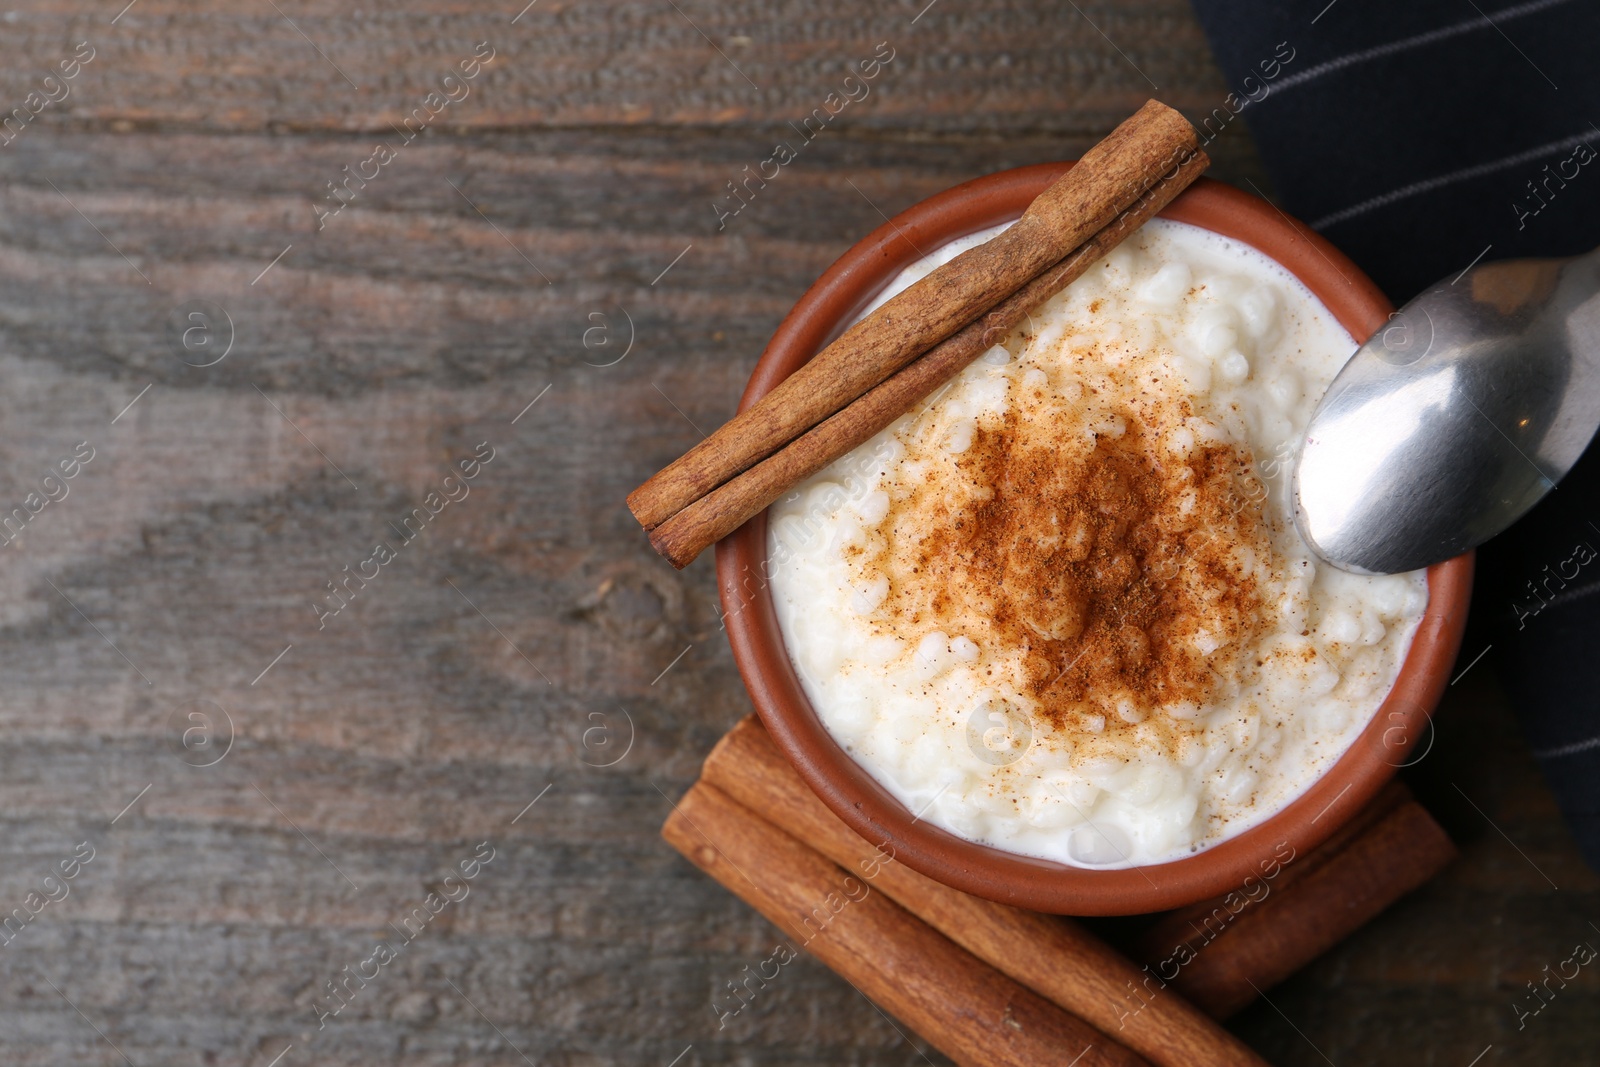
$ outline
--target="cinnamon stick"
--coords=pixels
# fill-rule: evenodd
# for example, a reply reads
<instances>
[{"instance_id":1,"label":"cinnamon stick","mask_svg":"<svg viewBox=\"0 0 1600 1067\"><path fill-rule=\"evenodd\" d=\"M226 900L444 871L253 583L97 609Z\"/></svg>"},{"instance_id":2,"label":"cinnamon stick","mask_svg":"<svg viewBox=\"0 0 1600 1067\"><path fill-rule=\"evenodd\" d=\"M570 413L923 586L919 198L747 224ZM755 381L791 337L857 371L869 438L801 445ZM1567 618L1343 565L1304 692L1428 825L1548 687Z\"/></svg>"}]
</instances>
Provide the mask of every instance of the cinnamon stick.
<instances>
[{"instance_id":1,"label":"cinnamon stick","mask_svg":"<svg viewBox=\"0 0 1600 1067\"><path fill-rule=\"evenodd\" d=\"M1075 923L981 899L943 885L898 863L884 862L880 851L841 822L805 785L754 717L747 716L720 741L705 761L702 778L750 810L760 812L786 832L848 870L876 862L875 887L979 959L1118 1040L1154 1064L1170 1067L1265 1065L1265 1061L1179 996L1165 995L1136 964Z\"/></svg>"},{"instance_id":2,"label":"cinnamon stick","mask_svg":"<svg viewBox=\"0 0 1600 1067\"><path fill-rule=\"evenodd\" d=\"M946 263L860 321L771 392L633 492L627 504L648 531L842 408L935 344L948 338L1088 240L1199 148L1195 129L1177 112L1152 100L1083 155L1079 163L1041 194L1012 228Z\"/></svg>"},{"instance_id":3,"label":"cinnamon stick","mask_svg":"<svg viewBox=\"0 0 1600 1067\"><path fill-rule=\"evenodd\" d=\"M1196 152L1181 164L1175 174L1160 181L1089 240L998 305L772 455L687 506L650 532L651 546L680 570L709 546L729 534L799 483L880 432L1006 336L1030 311L1085 273L1089 267L1171 202L1210 162L1204 152Z\"/></svg>"},{"instance_id":4,"label":"cinnamon stick","mask_svg":"<svg viewBox=\"0 0 1600 1067\"><path fill-rule=\"evenodd\" d=\"M1144 1061L1083 1022L979 961L877 891L872 867L845 871L702 781L681 799L662 831L668 842L884 1009L900 1018L956 1062L974 1067L1033 1067L1038 1064L1074 1062L1082 1067L1134 1067ZM761 984L781 980L781 969L775 977L759 976Z\"/></svg>"},{"instance_id":5,"label":"cinnamon stick","mask_svg":"<svg viewBox=\"0 0 1600 1067\"><path fill-rule=\"evenodd\" d=\"M1458 855L1453 843L1422 805L1404 797L1344 841L1333 841L1312 852L1302 873L1281 887L1270 882L1267 895L1232 914L1225 897L1193 909L1206 918L1163 921L1143 937L1137 956L1180 992L1216 1018L1226 1018L1354 932L1399 899L1432 879ZM1296 868L1292 862L1283 872L1286 877Z\"/></svg>"},{"instance_id":6,"label":"cinnamon stick","mask_svg":"<svg viewBox=\"0 0 1600 1067\"><path fill-rule=\"evenodd\" d=\"M1351 843L1365 833L1396 808L1412 799L1411 793L1400 779L1393 779L1332 836L1312 850L1295 849L1286 839L1273 854L1281 861L1276 871L1260 872L1250 886L1241 885L1228 893L1165 913L1140 937L1133 956L1154 965L1172 956L1183 943L1196 941L1198 935L1209 941L1238 914L1270 895L1285 892L1301 879L1335 859ZM1261 882L1265 889L1256 889L1253 882ZM1295 967L1311 960L1308 956Z\"/></svg>"}]
</instances>

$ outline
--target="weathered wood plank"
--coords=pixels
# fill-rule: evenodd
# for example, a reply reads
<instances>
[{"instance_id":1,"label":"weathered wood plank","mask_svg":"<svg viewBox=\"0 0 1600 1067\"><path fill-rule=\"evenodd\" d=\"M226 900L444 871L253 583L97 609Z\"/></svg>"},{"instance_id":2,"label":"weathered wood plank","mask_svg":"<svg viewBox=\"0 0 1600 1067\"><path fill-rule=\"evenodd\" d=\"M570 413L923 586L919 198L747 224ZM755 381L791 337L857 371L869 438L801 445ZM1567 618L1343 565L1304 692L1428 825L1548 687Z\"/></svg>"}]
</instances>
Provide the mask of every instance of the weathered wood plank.
<instances>
[{"instance_id":1,"label":"weathered wood plank","mask_svg":"<svg viewBox=\"0 0 1600 1067\"><path fill-rule=\"evenodd\" d=\"M2 97L21 103L47 70L87 40L95 56L67 86L70 95L40 111L39 124L185 125L216 129L357 129L388 132L485 41L495 57L429 125L483 128L664 123L694 125L797 120L846 88L842 80L886 41L893 58L862 100L839 111L839 124L933 131L1040 129L1081 134L1106 129L1161 85L1176 106L1211 108L1223 91L1200 31L1183 0L1092 6L1092 18L1042 1L982 7L943 0L917 18L927 0L871 6L845 3L744 5L662 4L632 0L542 0L517 18L523 3L405 1L376 11L336 11L301 0L243 10L172 0L141 0L111 25L121 3L57 5L45 0L22 0L4 14L8 48L31 59L0 74Z\"/></svg>"},{"instance_id":2,"label":"weathered wood plank","mask_svg":"<svg viewBox=\"0 0 1600 1067\"><path fill-rule=\"evenodd\" d=\"M399 1064L719 1064L922 1064L877 1009L812 962L798 962L724 1029L709 1005L723 985L770 952L777 933L660 844L659 823L746 700L718 625L708 560L678 574L655 559L621 504L624 493L731 411L757 353L795 297L853 240L917 198L1001 167L1074 156L1151 93L1200 116L1225 92L1183 0L1062 8L1034 2L982 8L947 0L881 5L534 4L401 3L358 13L281 0L246 10L174 0L69 4L20 0L0 14L0 110L28 105L48 68L86 39L96 51L62 99L0 135L0 518L82 441L96 454L0 557L0 917L20 906L79 841L97 849L60 899L0 949L0 1060L20 1064L113 1064L147 1064L272 1063ZM1262 1005L1238 1024L1276 1063L1322 1063L1297 1028L1339 1063L1465 1062L1491 1040L1510 1062L1578 1061L1595 1033L1592 975L1519 1034L1507 1005L1595 909L1596 881L1576 861L1498 700L1471 679L1421 776L1438 808L1460 780L1561 893L1470 811L1448 811L1470 842L1459 868L1274 995L1293 1025ZM312 1004L324 980L365 957L482 840L498 850L463 901L444 910L319 1034ZM723 227L726 185L766 157L883 40L896 58ZM497 58L409 144L392 127L484 39ZM495 456L414 541L396 527L483 441ZM205 300L226 309L235 347L184 349L169 320ZM318 602L382 540L398 547L348 606L319 622ZM319 231L328 188L383 141L397 152ZM1217 177L1265 184L1242 124L1211 145Z\"/></svg>"}]
</instances>

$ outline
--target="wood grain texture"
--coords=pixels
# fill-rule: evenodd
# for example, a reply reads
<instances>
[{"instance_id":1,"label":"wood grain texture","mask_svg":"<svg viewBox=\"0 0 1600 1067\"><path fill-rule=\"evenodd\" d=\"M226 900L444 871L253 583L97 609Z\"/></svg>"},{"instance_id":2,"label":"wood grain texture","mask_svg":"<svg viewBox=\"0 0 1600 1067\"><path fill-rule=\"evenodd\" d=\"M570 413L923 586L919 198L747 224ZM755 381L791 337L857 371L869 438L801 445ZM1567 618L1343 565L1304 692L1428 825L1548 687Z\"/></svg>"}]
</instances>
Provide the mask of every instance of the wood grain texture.
<instances>
[{"instance_id":1,"label":"wood grain texture","mask_svg":"<svg viewBox=\"0 0 1600 1067\"><path fill-rule=\"evenodd\" d=\"M918 198L998 168L1075 156L1150 94L1199 117L1226 92L1182 1L1079 5L1115 46L1072 9L1041 3L913 5L678 4L761 88L751 89L671 5L541 1L513 25L519 5L408 3L368 9L177 0L99 3L19 0L0 9L0 112L22 106L49 66L87 39L97 56L0 154L0 517L80 441L97 455L0 555L0 916L12 913L77 842L91 841L96 858L0 952L0 1062L54 1067L124 1063L100 1032L138 1066L224 1064L307 1064L488 1065L543 1064L922 1064L890 1022L812 960L797 961L757 1005L719 1032L711 992L771 951L777 931L661 844L657 830L711 746L749 707L719 631L709 559L679 574L655 558L621 503L632 488L730 414L759 349L793 301L855 239ZM1460 864L1272 996L1235 1020L1240 1033L1277 1064L1337 1063L1466 1064L1492 1041L1490 1064L1582 1062L1594 1042L1600 979L1587 972L1519 1032L1510 1005L1543 965L1566 958L1600 902L1492 689L1483 663L1455 688L1417 791L1465 843ZM719 232L716 198L883 39L900 49L890 71ZM313 206L475 42L492 38L501 58L319 233ZM320 1033L311 1003L485 839L497 858ZM313 602L485 440L496 458L321 631ZM168 318L205 299L234 320L235 348L214 367L186 366ZM1266 185L1240 123L1209 146L1215 178ZM228 710L235 736L227 756L179 743L205 699ZM1560 889L1559 893L1450 786L1454 780Z\"/></svg>"},{"instance_id":2,"label":"wood grain texture","mask_svg":"<svg viewBox=\"0 0 1600 1067\"><path fill-rule=\"evenodd\" d=\"M901 131L1003 133L1024 129L1103 134L1140 104L1154 85L1166 85L1169 104L1209 111L1223 94L1200 29L1183 4L1160 0L1094 8L1092 21L1039 2L990 7L952 5L946 0L913 23L928 0L866 6L834 0L809 5L654 3L637 0L541 0L519 17L526 1L405 0L376 11L343 11L303 0L281 0L240 10L189 0L142 0L111 26L121 3L78 4L66 11L49 0L26 0L1 15L10 53L30 60L7 69L0 86L20 100L52 61L86 39L98 50L66 108L45 112L58 121L182 124L209 129L388 130L483 40L498 52L481 87L447 123L481 129L667 123L699 126L799 121L883 40L897 53L888 73L851 123Z\"/></svg>"}]
</instances>

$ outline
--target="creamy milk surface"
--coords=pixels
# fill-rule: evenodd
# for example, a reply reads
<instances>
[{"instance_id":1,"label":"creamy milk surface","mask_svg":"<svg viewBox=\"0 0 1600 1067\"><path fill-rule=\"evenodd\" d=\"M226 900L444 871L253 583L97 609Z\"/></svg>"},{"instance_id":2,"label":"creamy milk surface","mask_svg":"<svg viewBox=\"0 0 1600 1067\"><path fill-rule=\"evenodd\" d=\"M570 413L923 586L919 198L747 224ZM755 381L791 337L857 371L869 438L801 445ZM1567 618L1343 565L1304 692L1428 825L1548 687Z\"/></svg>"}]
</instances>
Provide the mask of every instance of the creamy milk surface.
<instances>
[{"instance_id":1,"label":"creamy milk surface","mask_svg":"<svg viewBox=\"0 0 1600 1067\"><path fill-rule=\"evenodd\" d=\"M1293 527L1288 493L1292 450L1322 392L1357 346L1311 293L1281 266L1246 245L1179 222L1153 220L927 401L787 496L769 511L769 566L780 629L805 691L833 737L914 814L965 838L1078 866L1115 867L1175 860L1247 829L1297 797L1352 744L1393 684L1428 600L1424 573L1360 578L1317 563ZM997 229L951 243L902 273L880 302Z\"/></svg>"}]
</instances>

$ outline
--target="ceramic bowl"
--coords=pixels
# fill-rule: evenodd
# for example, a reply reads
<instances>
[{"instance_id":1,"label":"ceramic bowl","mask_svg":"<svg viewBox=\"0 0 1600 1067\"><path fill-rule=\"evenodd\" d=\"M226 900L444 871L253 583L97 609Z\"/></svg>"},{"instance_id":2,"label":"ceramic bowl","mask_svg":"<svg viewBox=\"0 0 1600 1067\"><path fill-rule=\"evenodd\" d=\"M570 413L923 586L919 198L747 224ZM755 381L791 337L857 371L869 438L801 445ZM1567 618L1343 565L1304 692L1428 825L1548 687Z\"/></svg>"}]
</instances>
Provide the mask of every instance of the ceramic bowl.
<instances>
[{"instance_id":1,"label":"ceramic bowl","mask_svg":"<svg viewBox=\"0 0 1600 1067\"><path fill-rule=\"evenodd\" d=\"M1302 856L1348 822L1425 742L1429 717L1446 686L1464 628L1473 570L1471 553L1434 566L1428 570L1429 603L1396 683L1364 732L1344 755L1299 797L1255 827L1192 855L1161 864L1121 869L1085 869L1011 853L960 837L916 818L832 739L804 692L784 646L765 577L767 527L765 512L716 545L717 570L727 629L737 663L762 722L806 782L843 821L872 842L887 842L899 860L936 880L983 897L1040 911L1079 915L1137 914L1183 906L1237 889L1289 849ZM752 373L740 409L753 403L836 337L903 268L949 241L1020 216L1032 199L1072 164L1056 162L1009 170L955 186L908 209L861 240L827 270L785 317ZM1364 341L1394 310L1378 288L1332 245L1267 202L1221 183L1202 178L1161 213L1163 217L1203 227L1253 246L1289 269L1317 296L1351 335Z\"/></svg>"}]
</instances>

